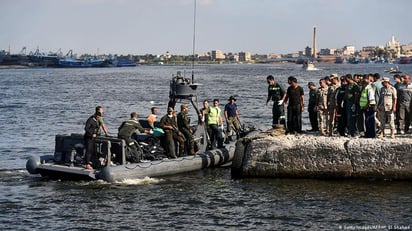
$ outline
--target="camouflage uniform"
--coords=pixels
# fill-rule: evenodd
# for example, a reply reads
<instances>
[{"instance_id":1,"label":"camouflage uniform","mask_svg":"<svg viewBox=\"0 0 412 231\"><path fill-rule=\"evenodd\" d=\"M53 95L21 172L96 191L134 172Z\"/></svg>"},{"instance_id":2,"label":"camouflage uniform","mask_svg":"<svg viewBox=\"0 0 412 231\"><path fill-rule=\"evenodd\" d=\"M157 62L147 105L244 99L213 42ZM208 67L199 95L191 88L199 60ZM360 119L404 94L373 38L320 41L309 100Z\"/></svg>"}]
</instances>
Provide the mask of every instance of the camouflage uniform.
<instances>
[{"instance_id":1,"label":"camouflage uniform","mask_svg":"<svg viewBox=\"0 0 412 231\"><path fill-rule=\"evenodd\" d=\"M137 130L138 130L143 133L145 130L138 121L137 121L133 119L129 119L131 120L124 121L121 125L118 130L118 138L123 139L125 140L127 145L130 149L130 153L126 156L126 160L134 163L139 162L142 160L143 156L143 152L141 149L137 144L131 137L133 133Z\"/></svg>"},{"instance_id":2,"label":"camouflage uniform","mask_svg":"<svg viewBox=\"0 0 412 231\"><path fill-rule=\"evenodd\" d=\"M326 123L328 120L328 110L327 103L328 89L329 89L327 86L323 88L322 87L318 88L317 95L317 103L318 115L319 127L321 135L325 135L325 129L327 134L329 128Z\"/></svg>"},{"instance_id":3,"label":"camouflage uniform","mask_svg":"<svg viewBox=\"0 0 412 231\"><path fill-rule=\"evenodd\" d=\"M165 132L165 148L168 152L168 156L172 158L176 158L177 156L175 150L175 139L179 144L179 154L182 154L184 150L184 139L181 135L180 137L178 130L177 131L178 126L177 125L175 116L171 117L167 115L166 115L161 118L160 122L160 126ZM172 129L166 128L165 126L170 126L174 128Z\"/></svg>"},{"instance_id":4,"label":"camouflage uniform","mask_svg":"<svg viewBox=\"0 0 412 231\"><path fill-rule=\"evenodd\" d=\"M182 132L187 141L188 147L188 151L190 155L194 155L195 154L194 147L194 139L190 126L190 119L187 112L183 111L177 114L177 122L179 130Z\"/></svg>"},{"instance_id":5,"label":"camouflage uniform","mask_svg":"<svg viewBox=\"0 0 412 231\"><path fill-rule=\"evenodd\" d=\"M327 108L328 114L327 118L326 127L327 131L329 131L329 136L332 136L334 127L335 125L335 121L336 105L336 101L335 99L337 88L340 86L336 85L333 85L329 86L327 97Z\"/></svg>"}]
</instances>

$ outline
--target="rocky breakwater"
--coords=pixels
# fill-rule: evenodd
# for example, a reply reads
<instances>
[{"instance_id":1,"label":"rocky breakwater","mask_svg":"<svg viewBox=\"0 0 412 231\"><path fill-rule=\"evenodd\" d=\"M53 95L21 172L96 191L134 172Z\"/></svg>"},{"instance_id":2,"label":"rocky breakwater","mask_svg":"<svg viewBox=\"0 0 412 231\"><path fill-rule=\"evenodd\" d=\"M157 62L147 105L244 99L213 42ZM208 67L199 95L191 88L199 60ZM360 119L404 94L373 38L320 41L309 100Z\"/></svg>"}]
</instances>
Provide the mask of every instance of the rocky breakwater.
<instances>
[{"instance_id":1,"label":"rocky breakwater","mask_svg":"<svg viewBox=\"0 0 412 231\"><path fill-rule=\"evenodd\" d=\"M238 141L232 165L232 176L236 178L255 177L275 177L336 179L343 178L366 178L383 179L412 180L412 137L407 135L393 139L388 138L378 139L335 137L327 137L314 134L284 135L284 131L277 129L272 129L247 136Z\"/></svg>"}]
</instances>

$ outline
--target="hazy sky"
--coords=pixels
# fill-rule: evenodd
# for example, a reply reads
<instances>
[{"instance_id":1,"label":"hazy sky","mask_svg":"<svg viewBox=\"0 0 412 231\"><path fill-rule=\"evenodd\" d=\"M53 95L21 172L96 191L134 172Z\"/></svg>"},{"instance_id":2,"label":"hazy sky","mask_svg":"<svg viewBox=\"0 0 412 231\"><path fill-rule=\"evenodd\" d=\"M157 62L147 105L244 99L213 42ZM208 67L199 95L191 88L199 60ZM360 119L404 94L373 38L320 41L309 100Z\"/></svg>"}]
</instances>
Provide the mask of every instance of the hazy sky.
<instances>
[{"instance_id":1,"label":"hazy sky","mask_svg":"<svg viewBox=\"0 0 412 231\"><path fill-rule=\"evenodd\" d=\"M202 53L217 49L226 52L248 51L253 54L282 53L293 53L312 45L313 27L317 28L317 48L341 48L346 45L353 45L359 50L362 46L383 45L394 35L404 45L412 42L411 18L412 0L201 0L197 0L196 34L195 53ZM11 48L12 53L18 53L25 45L28 51L34 51L37 47L44 52L61 50L65 55L71 48L76 53L130 54L161 54L167 51L173 54L190 55L193 48L193 13L194 0L0 0L0 50Z\"/></svg>"}]
</instances>

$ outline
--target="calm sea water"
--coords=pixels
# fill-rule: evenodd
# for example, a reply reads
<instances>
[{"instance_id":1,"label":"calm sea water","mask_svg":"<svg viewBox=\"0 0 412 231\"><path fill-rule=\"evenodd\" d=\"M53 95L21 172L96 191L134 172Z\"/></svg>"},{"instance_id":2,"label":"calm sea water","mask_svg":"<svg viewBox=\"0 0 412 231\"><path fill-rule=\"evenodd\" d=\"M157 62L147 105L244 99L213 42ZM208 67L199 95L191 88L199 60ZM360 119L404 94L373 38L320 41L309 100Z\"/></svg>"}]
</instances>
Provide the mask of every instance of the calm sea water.
<instances>
[{"instance_id":1,"label":"calm sea water","mask_svg":"<svg viewBox=\"0 0 412 231\"><path fill-rule=\"evenodd\" d=\"M362 180L328 181L301 179L251 179L231 180L229 168L208 169L169 177L137 179L117 183L93 182L69 182L53 181L30 175L25 170L26 159L32 155L52 154L54 150L54 138L56 134L82 133L85 120L94 112L95 106L102 105L105 109L105 119L111 135L116 135L118 126L135 110L142 118L148 114L152 106L158 106L161 115L165 113L168 100L169 82L172 74L186 70L186 75L190 76L190 67L180 66L140 66L133 68L83 69L0 69L0 158L0 230L224 230L307 230L378 229L399 228L412 229L412 182L372 181ZM199 89L199 100L219 98L224 105L231 94L236 96L242 123L269 127L271 123L271 108L265 105L267 91L266 76L271 73L278 81L286 86L287 76L296 76L307 93L306 83L335 72L339 74L379 72L383 77L391 65L318 64L319 71L305 72L299 65L291 64L273 65L204 65L195 67L195 81L203 84ZM412 74L412 65L401 65L400 69ZM304 127L308 129L308 114L304 111Z\"/></svg>"}]
</instances>

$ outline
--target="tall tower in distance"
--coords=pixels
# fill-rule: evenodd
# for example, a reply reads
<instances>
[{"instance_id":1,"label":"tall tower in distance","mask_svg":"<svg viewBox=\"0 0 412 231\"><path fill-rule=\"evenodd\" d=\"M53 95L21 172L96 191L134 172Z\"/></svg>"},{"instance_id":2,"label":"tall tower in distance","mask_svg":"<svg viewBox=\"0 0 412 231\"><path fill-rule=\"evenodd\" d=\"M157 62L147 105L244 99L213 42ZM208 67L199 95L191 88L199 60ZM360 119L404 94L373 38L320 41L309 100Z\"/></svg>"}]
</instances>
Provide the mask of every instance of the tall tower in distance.
<instances>
[{"instance_id":1,"label":"tall tower in distance","mask_svg":"<svg viewBox=\"0 0 412 231\"><path fill-rule=\"evenodd\" d=\"M316 27L314 27L313 32L313 59L317 59L317 55L316 40Z\"/></svg>"}]
</instances>

